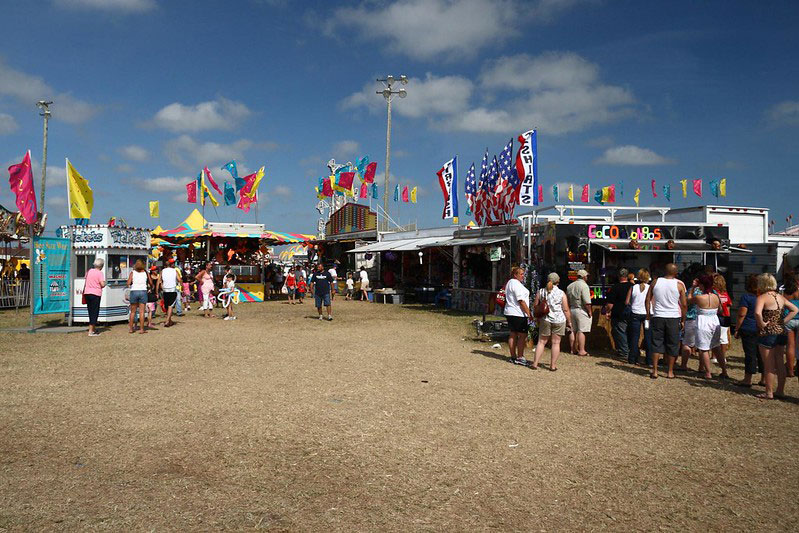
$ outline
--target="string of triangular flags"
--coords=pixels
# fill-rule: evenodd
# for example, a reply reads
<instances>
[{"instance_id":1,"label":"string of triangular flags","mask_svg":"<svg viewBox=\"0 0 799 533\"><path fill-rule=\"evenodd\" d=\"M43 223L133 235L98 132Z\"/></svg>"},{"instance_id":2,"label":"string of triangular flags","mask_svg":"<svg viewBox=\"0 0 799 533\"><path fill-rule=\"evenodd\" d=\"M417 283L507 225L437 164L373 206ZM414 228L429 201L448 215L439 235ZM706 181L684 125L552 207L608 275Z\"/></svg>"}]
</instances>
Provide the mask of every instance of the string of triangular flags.
<instances>
[{"instance_id":1,"label":"string of triangular flags","mask_svg":"<svg viewBox=\"0 0 799 533\"><path fill-rule=\"evenodd\" d=\"M591 195L591 187L588 183L582 186L581 202L586 203L592 199L599 204L616 203L617 199L624 197L624 182L617 183L596 189ZM689 181L692 193L698 197L703 197L703 179L684 179L680 181L683 199L689 196ZM712 197L718 198L727 196L727 178L709 180L708 183ZM671 203L671 184L663 184L661 190L663 198ZM555 203L560 202L560 185L556 184L552 189L552 196ZM652 198L658 198L657 180L651 179L650 184ZM636 188L633 196L633 200L636 206L640 206L641 188ZM574 201L574 185L570 184L568 188L567 197L570 201ZM543 194L539 188L539 200L543 202Z\"/></svg>"}]
</instances>

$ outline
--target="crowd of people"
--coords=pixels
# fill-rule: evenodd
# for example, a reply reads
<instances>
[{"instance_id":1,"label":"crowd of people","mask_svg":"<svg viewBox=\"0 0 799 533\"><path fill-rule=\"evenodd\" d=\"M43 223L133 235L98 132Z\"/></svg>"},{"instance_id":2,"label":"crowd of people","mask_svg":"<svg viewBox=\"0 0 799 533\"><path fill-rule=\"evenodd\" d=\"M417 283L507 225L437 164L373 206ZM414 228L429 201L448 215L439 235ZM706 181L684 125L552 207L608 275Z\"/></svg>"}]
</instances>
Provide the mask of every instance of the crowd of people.
<instances>
[{"instance_id":1,"label":"crowd of people","mask_svg":"<svg viewBox=\"0 0 799 533\"><path fill-rule=\"evenodd\" d=\"M609 321L611 336L617 357L632 365L649 367L649 378L660 378L662 364L667 379L675 378L675 372L688 372L691 358L699 360L697 373L705 379L713 379L713 365L719 365L718 379L729 380L726 357L732 330L735 338L741 338L745 359L745 377L734 385L750 389L755 374L762 375L759 383L766 390L757 397L768 399L783 397L786 379L796 375L796 355L799 332L799 282L793 274L786 274L784 284L779 291L774 275L767 273L750 276L747 281L747 292L740 296L735 324L731 315L733 302L727 290L725 277L711 268L696 265L680 274L677 265L665 264L664 274L656 278L645 268L633 273L622 267L618 273L618 281L611 288L600 311ZM568 335L569 351L578 356L587 356L586 339L592 328L593 314L587 271L577 271L577 279L564 290L559 289L560 276L550 272L544 286L532 296L524 284L525 270L515 266L504 289L504 314L508 321L510 358L512 363L538 369L547 343L551 351L549 370L556 371L561 349L561 338ZM531 324L535 325L538 336L532 363L525 358L524 351Z\"/></svg>"}]
</instances>

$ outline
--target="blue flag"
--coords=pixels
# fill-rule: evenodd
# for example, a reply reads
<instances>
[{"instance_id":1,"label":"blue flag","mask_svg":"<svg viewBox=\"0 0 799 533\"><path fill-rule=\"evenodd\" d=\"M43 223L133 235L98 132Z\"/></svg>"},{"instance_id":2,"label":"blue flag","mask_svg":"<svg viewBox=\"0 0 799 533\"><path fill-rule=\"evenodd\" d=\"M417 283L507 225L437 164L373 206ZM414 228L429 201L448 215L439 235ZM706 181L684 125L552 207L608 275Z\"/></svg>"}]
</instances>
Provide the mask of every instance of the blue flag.
<instances>
[{"instance_id":1,"label":"blue flag","mask_svg":"<svg viewBox=\"0 0 799 533\"><path fill-rule=\"evenodd\" d=\"M221 167L221 170L227 170L231 175L234 179L236 192L240 191L246 184L246 181L238 176L237 164L235 160L233 160Z\"/></svg>"},{"instance_id":2,"label":"blue flag","mask_svg":"<svg viewBox=\"0 0 799 533\"><path fill-rule=\"evenodd\" d=\"M224 201L225 205L236 205L237 203L236 196L236 192L233 186L226 180L224 183Z\"/></svg>"},{"instance_id":3,"label":"blue flag","mask_svg":"<svg viewBox=\"0 0 799 533\"><path fill-rule=\"evenodd\" d=\"M714 197L718 198L719 196L719 184L718 180L711 180L709 183L711 191Z\"/></svg>"},{"instance_id":4,"label":"blue flag","mask_svg":"<svg viewBox=\"0 0 799 533\"><path fill-rule=\"evenodd\" d=\"M378 188L376 183L372 183L372 198L374 199L378 199Z\"/></svg>"},{"instance_id":5,"label":"blue flag","mask_svg":"<svg viewBox=\"0 0 799 533\"><path fill-rule=\"evenodd\" d=\"M393 197L394 202L398 202L399 200L399 196L400 190L399 185L398 183L395 187L394 194L394 199Z\"/></svg>"},{"instance_id":6,"label":"blue flag","mask_svg":"<svg viewBox=\"0 0 799 533\"><path fill-rule=\"evenodd\" d=\"M370 163L369 156L365 156L356 161L356 169L359 176L361 180L363 180L366 167Z\"/></svg>"},{"instance_id":7,"label":"blue flag","mask_svg":"<svg viewBox=\"0 0 799 533\"><path fill-rule=\"evenodd\" d=\"M602 199L603 195L603 194L601 189L596 191L594 197L595 201L601 205L605 205Z\"/></svg>"},{"instance_id":8,"label":"blue flag","mask_svg":"<svg viewBox=\"0 0 799 533\"><path fill-rule=\"evenodd\" d=\"M666 199L670 202L671 198L671 186L669 185L663 185L663 194Z\"/></svg>"},{"instance_id":9,"label":"blue flag","mask_svg":"<svg viewBox=\"0 0 799 533\"><path fill-rule=\"evenodd\" d=\"M559 202L559 188L557 184L555 185L553 185L553 195L554 201L555 203Z\"/></svg>"}]
</instances>

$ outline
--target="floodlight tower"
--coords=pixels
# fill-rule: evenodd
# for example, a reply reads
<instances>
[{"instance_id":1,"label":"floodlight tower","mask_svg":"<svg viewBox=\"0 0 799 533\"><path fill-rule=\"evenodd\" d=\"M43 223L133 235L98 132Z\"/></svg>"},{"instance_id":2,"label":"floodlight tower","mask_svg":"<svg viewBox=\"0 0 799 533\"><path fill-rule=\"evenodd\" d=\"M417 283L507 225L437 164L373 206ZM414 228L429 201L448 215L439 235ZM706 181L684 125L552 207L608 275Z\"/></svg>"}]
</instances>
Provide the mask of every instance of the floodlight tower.
<instances>
[{"instance_id":1,"label":"floodlight tower","mask_svg":"<svg viewBox=\"0 0 799 533\"><path fill-rule=\"evenodd\" d=\"M394 90L394 85L397 81L405 86L408 82L406 75L401 75L398 80L393 75L389 75L384 79L376 79L384 84L384 89L376 92L384 97L387 103L387 124L386 147L386 156L385 171L383 207L384 215L388 213L389 182L390 162L391 132L391 104L393 96L397 95L401 98L405 98L408 95L405 89Z\"/></svg>"},{"instance_id":2,"label":"floodlight tower","mask_svg":"<svg viewBox=\"0 0 799 533\"><path fill-rule=\"evenodd\" d=\"M54 102L42 100L35 104L42 110L40 114L44 119L43 142L43 149L42 170L39 212L44 214L45 206L45 190L46 176L47 154L48 132L48 122L51 115L49 107Z\"/></svg>"}]
</instances>

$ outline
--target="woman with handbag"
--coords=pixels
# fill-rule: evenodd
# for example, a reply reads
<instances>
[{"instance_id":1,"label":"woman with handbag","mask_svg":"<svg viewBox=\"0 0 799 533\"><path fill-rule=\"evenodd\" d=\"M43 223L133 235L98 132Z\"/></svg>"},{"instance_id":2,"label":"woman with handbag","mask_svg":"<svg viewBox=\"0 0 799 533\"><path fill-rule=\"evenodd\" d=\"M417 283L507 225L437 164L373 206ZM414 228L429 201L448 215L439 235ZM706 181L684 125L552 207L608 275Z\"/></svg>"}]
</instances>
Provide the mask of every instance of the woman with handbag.
<instances>
[{"instance_id":1,"label":"woman with handbag","mask_svg":"<svg viewBox=\"0 0 799 533\"><path fill-rule=\"evenodd\" d=\"M571 319L570 310L565 292L557 287L560 280L558 273L553 272L548 275L547 285L536 293L534 305L535 318L538 319L539 337L536 349L534 362L532 368L537 369L547 343L551 338L551 354L550 371L557 371L557 361L559 357L561 336L566 335L566 321Z\"/></svg>"},{"instance_id":2,"label":"woman with handbag","mask_svg":"<svg viewBox=\"0 0 799 533\"><path fill-rule=\"evenodd\" d=\"M510 333L508 342L510 350L510 363L529 366L528 362L523 355L528 332L528 319L533 319L529 305L529 291L524 285L525 270L520 267L514 267L511 272L511 278L506 284L504 290L504 314L508 322Z\"/></svg>"}]
</instances>

